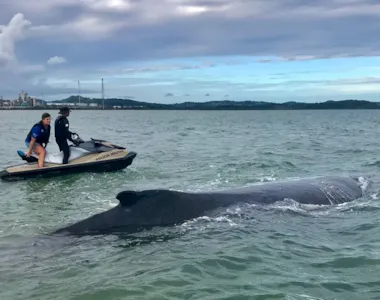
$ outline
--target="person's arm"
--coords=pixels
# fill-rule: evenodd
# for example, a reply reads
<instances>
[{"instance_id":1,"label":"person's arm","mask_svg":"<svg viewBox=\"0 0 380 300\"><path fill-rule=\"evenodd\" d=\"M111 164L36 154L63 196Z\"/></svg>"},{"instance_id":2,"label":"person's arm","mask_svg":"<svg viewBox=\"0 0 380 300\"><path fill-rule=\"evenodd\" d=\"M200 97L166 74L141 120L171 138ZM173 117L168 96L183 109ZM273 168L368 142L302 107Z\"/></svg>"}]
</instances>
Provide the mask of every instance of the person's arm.
<instances>
[{"instance_id":1,"label":"person's arm","mask_svg":"<svg viewBox=\"0 0 380 300\"><path fill-rule=\"evenodd\" d=\"M64 125L66 132L67 139L71 141L72 142L74 142L72 138L72 132L70 132L69 127L69 123L67 119L65 119Z\"/></svg>"},{"instance_id":2,"label":"person's arm","mask_svg":"<svg viewBox=\"0 0 380 300\"><path fill-rule=\"evenodd\" d=\"M72 142L74 142L72 138L72 134L69 130L68 133L68 139Z\"/></svg>"},{"instance_id":3,"label":"person's arm","mask_svg":"<svg viewBox=\"0 0 380 300\"><path fill-rule=\"evenodd\" d=\"M52 129L49 129L49 134L48 139L45 144L44 146L45 150L49 142L50 138L50 130Z\"/></svg>"},{"instance_id":4,"label":"person's arm","mask_svg":"<svg viewBox=\"0 0 380 300\"><path fill-rule=\"evenodd\" d=\"M32 154L32 150L36 140L34 137L31 137L31 140L28 152L26 154L27 158L28 157Z\"/></svg>"}]
</instances>

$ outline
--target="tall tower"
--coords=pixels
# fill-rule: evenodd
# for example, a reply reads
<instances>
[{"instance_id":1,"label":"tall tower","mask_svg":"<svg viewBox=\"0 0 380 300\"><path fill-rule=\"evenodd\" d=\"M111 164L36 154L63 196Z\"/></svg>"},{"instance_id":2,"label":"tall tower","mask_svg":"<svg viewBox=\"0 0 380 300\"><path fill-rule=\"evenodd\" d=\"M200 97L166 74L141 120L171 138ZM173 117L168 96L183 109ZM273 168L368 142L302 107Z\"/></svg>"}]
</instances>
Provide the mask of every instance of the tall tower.
<instances>
[{"instance_id":1,"label":"tall tower","mask_svg":"<svg viewBox=\"0 0 380 300\"><path fill-rule=\"evenodd\" d=\"M80 100L81 98L80 93L81 95L80 85L80 81L78 81L78 100L80 105Z\"/></svg>"},{"instance_id":2,"label":"tall tower","mask_svg":"<svg viewBox=\"0 0 380 300\"><path fill-rule=\"evenodd\" d=\"M103 78L101 79L102 87L102 97L103 111L104 109L104 87Z\"/></svg>"}]
</instances>

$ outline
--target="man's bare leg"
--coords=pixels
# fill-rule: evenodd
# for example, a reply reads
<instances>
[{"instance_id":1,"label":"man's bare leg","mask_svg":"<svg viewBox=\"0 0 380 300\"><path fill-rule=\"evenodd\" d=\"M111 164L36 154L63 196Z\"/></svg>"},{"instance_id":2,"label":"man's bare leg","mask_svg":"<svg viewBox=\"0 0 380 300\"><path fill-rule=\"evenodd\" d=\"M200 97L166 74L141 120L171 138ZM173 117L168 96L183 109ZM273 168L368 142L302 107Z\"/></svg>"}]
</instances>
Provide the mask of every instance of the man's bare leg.
<instances>
[{"instance_id":1,"label":"man's bare leg","mask_svg":"<svg viewBox=\"0 0 380 300\"><path fill-rule=\"evenodd\" d=\"M45 148L44 148L40 145L36 145L35 149L34 150L38 155L39 156L38 159L38 168L40 168L44 167L44 160L46 155L46 151Z\"/></svg>"}]
</instances>

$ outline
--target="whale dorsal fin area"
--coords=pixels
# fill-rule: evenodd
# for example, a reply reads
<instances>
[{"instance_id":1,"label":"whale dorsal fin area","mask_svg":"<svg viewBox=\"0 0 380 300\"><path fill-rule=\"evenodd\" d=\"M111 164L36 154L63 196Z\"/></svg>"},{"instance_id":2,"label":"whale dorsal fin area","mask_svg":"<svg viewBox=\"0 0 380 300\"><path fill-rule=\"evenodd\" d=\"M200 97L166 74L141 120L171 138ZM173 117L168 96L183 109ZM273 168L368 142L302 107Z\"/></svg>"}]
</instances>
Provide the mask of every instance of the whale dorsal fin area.
<instances>
[{"instance_id":1,"label":"whale dorsal fin area","mask_svg":"<svg viewBox=\"0 0 380 300\"><path fill-rule=\"evenodd\" d=\"M135 191L129 190L120 192L116 197L119 201L122 207L131 207L135 205L140 201L146 198L152 198L158 199L161 197L166 197L176 192L168 190L162 189L157 189L153 190Z\"/></svg>"}]
</instances>

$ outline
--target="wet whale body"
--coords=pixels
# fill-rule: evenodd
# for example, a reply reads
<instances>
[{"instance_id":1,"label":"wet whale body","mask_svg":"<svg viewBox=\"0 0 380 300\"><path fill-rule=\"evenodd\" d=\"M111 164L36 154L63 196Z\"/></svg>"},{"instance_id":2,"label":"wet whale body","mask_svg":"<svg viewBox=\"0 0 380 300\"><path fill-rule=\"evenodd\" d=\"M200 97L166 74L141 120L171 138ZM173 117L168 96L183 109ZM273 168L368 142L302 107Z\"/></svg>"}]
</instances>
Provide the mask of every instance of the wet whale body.
<instances>
[{"instance_id":1,"label":"wet whale body","mask_svg":"<svg viewBox=\"0 0 380 300\"><path fill-rule=\"evenodd\" d=\"M299 203L321 205L332 205L352 201L362 196L363 192L358 180L354 178L329 176L316 178L272 182L245 187L219 191L201 192L183 192L163 189L136 191L122 191L116 196L120 203L110 210L100 213L66 227L57 230L52 234L64 233L77 235L90 234L125 233L131 233L159 226L172 226L202 216L212 216L218 208L225 208L238 203L263 204L271 204L289 198Z\"/></svg>"}]
</instances>

